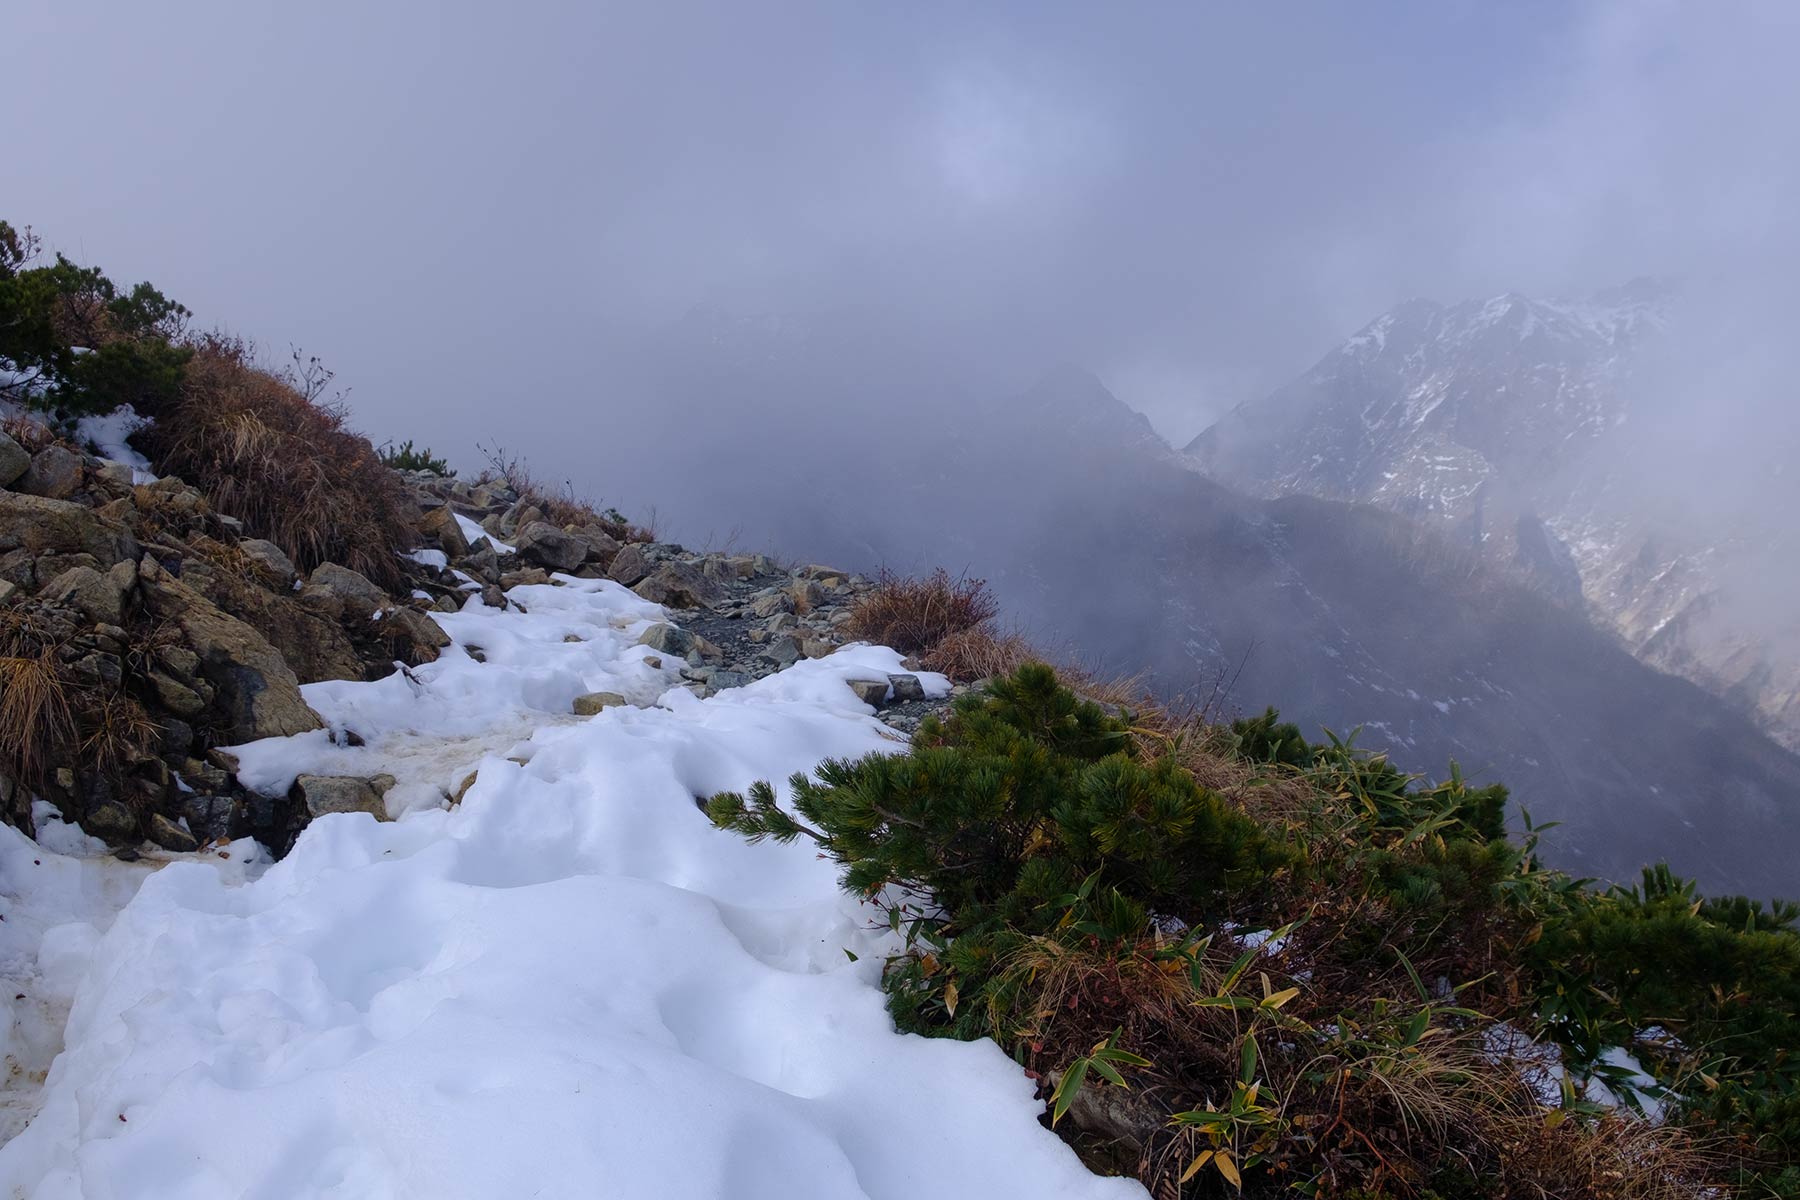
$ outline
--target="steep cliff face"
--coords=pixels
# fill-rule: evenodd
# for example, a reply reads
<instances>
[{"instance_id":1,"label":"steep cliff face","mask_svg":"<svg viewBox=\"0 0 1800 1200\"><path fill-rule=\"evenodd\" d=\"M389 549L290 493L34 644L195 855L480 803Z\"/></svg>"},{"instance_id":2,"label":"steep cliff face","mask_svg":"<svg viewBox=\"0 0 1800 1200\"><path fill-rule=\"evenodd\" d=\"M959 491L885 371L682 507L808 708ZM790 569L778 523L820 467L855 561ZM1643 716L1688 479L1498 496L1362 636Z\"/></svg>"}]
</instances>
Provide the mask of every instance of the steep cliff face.
<instances>
[{"instance_id":1,"label":"steep cliff face","mask_svg":"<svg viewBox=\"0 0 1800 1200\"><path fill-rule=\"evenodd\" d=\"M1669 292L1642 281L1577 302L1553 302L1508 295L1450 306L1411 300L1378 319L1325 357L1308 373L1265 399L1242 405L1184 449L1206 474L1262 495L1298 494L1372 504L1420 520L1559 603L1582 607L1644 662L1689 679L1754 713L1763 727L1791 748L1800 747L1800 629L1762 602L1749 563L1766 557L1780 528L1745 528L1746 510L1690 504L1681 498L1704 483L1690 478L1658 479L1654 471L1683 471L1678 438L1671 438L1667 410L1652 411L1644 396L1659 390L1658 365L1677 349L1682 330ZM1762 507L1780 494L1779 461L1750 452L1742 469L1770 475ZM1706 406L1688 397L1688 419L1706 421Z\"/></svg>"}]
</instances>

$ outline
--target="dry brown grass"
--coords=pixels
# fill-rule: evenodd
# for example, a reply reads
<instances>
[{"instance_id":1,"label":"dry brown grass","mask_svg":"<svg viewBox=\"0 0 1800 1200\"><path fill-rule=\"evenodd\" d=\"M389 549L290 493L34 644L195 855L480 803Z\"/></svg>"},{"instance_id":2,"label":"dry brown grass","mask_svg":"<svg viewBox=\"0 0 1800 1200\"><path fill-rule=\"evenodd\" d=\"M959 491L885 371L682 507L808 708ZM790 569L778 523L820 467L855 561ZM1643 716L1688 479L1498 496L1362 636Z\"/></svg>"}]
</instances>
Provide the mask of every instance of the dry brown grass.
<instances>
[{"instance_id":1,"label":"dry brown grass","mask_svg":"<svg viewBox=\"0 0 1800 1200\"><path fill-rule=\"evenodd\" d=\"M158 731L143 707L117 687L83 687L72 681L62 661L64 644L23 611L0 609L0 764L16 779L37 791L57 766L77 766L103 776L117 779L134 755L154 739Z\"/></svg>"},{"instance_id":2,"label":"dry brown grass","mask_svg":"<svg viewBox=\"0 0 1800 1200\"><path fill-rule=\"evenodd\" d=\"M44 422L24 413L13 413L0 419L0 431L10 437L28 452L34 455L49 446L56 445L76 453L84 452L75 443Z\"/></svg>"},{"instance_id":3,"label":"dry brown grass","mask_svg":"<svg viewBox=\"0 0 1800 1200\"><path fill-rule=\"evenodd\" d=\"M34 653L7 653L0 656L0 748L10 775L35 789L53 764L66 761L77 733L71 689L60 671L53 647L47 647Z\"/></svg>"},{"instance_id":4,"label":"dry brown grass","mask_svg":"<svg viewBox=\"0 0 1800 1200\"><path fill-rule=\"evenodd\" d=\"M642 523L626 520L616 510L600 508L577 493L571 481L552 487L536 477L526 461L500 447L479 447L490 464L476 482L502 481L515 490L522 502L536 507L551 524L561 527L598 526L617 541L647 543L658 540L654 513Z\"/></svg>"},{"instance_id":5,"label":"dry brown grass","mask_svg":"<svg viewBox=\"0 0 1800 1200\"><path fill-rule=\"evenodd\" d=\"M180 477L198 487L216 510L238 517L252 533L276 543L303 571L329 560L351 568L386 588L399 587L403 578L396 555L417 541L414 505L395 475L382 463L369 441L347 428L343 411L311 402L281 377L250 364L247 345L214 335L197 339L179 402L144 437L159 472Z\"/></svg>"},{"instance_id":6,"label":"dry brown grass","mask_svg":"<svg viewBox=\"0 0 1800 1200\"><path fill-rule=\"evenodd\" d=\"M951 636L986 628L998 613L998 604L982 580L965 576L953 577L941 567L924 578L900 576L883 569L874 588L855 603L847 631L854 638L892 647L904 654L925 655Z\"/></svg>"},{"instance_id":7,"label":"dry brown grass","mask_svg":"<svg viewBox=\"0 0 1800 1200\"><path fill-rule=\"evenodd\" d=\"M1039 657L1024 637L1016 633L1000 633L985 625L949 634L919 657L923 669L941 673L955 681L967 683L1013 672L1020 666Z\"/></svg>"},{"instance_id":8,"label":"dry brown grass","mask_svg":"<svg viewBox=\"0 0 1800 1200\"><path fill-rule=\"evenodd\" d=\"M1518 1200L1691 1200L1695 1197L1731 1195L1718 1181L1723 1175L1724 1156L1682 1129L1615 1112L1592 1120L1560 1119L1554 1114L1534 1111L1488 1120L1485 1136L1506 1149L1494 1169L1506 1196Z\"/></svg>"}]
</instances>

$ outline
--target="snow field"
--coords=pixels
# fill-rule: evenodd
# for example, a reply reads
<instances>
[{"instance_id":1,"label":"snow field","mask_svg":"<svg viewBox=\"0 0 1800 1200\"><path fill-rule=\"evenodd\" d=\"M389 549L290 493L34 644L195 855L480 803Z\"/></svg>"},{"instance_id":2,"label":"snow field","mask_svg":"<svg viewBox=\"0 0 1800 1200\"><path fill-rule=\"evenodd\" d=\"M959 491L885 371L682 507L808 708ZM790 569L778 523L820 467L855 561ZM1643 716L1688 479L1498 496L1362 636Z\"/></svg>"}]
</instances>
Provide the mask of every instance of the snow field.
<instances>
[{"instance_id":1,"label":"snow field","mask_svg":"<svg viewBox=\"0 0 1800 1200\"><path fill-rule=\"evenodd\" d=\"M440 620L455 643L438 662L376 682L312 684L305 694L333 729L241 747L242 777L256 787L283 788L298 773L394 775L391 824L347 813L313 821L288 857L249 881L198 862L175 862L147 876L104 934L88 938L64 1041L35 1121L0 1151L2 1194L68 1200L324 1197L727 1197L748 1199L1143 1196L1136 1183L1095 1178L1041 1125L1032 1085L996 1046L896 1035L877 982L892 937L805 845L751 844L710 827L695 798L812 768L820 758L904 749L845 685L901 669L893 650L857 645L703 701L676 685L678 662L635 644L663 611L610 582L563 579L563 584L513 589L525 612L468 606ZM566 715L576 694L616 690L634 703L586 719ZM474 769L478 777L454 809L443 797Z\"/></svg>"}]
</instances>

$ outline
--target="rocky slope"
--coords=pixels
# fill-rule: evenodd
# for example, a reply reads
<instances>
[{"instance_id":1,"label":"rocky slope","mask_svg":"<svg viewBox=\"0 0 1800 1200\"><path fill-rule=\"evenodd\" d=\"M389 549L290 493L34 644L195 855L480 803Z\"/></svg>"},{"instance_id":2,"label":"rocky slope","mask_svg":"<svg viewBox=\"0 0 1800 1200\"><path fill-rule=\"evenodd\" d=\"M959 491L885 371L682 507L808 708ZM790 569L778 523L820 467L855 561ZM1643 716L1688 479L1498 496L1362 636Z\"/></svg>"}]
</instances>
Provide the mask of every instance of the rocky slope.
<instances>
[{"instance_id":1,"label":"rocky slope","mask_svg":"<svg viewBox=\"0 0 1800 1200\"><path fill-rule=\"evenodd\" d=\"M327 561L303 577L274 544L245 536L240 525L178 479L135 483L131 469L45 436L35 453L0 435L0 631L8 639L0 687L13 746L0 770L0 799L6 820L32 833L35 798L130 858L145 841L177 853L247 835L282 853L308 821L325 812L356 810L387 816L389 778L304 777L276 794L259 794L238 782L233 745L324 728L300 686L327 680L367 680L432 661L451 643L431 616L473 603L506 608L508 587L551 582L551 571L615 580L654 602L697 611L689 630L660 625L650 640L698 695L735 687L839 646L848 604L869 581L818 565L789 570L762 556L689 553L678 545L619 543L599 526L556 527L506 483L472 484L422 473L407 478L419 507L422 547L406 562L411 594L393 597L353 570ZM917 719L905 706L917 684L903 675L874 700L900 726ZM601 692L578 700L575 712L596 711L610 701ZM20 734L25 727L58 740L38 744ZM331 739L354 742L355 729L331 728Z\"/></svg>"},{"instance_id":2,"label":"rocky slope","mask_svg":"<svg viewBox=\"0 0 1800 1200\"><path fill-rule=\"evenodd\" d=\"M1644 662L1684 677L1743 707L1789 748L1800 748L1800 625L1754 600L1763 566L1789 534L1749 513L1694 502L1695 490L1711 487L1667 444L1679 440L1659 428L1659 365L1683 336L1667 290L1643 281L1578 302L1552 302L1508 295L1451 306L1413 300L1378 318L1286 388L1236 409L1185 448L1200 470L1261 495L1303 495L1373 504L1430 523L1448 538L1560 602L1585 609ZM1768 467L1773 490L1758 498L1771 511L1781 464L1747 447L1735 465L1745 475ZM1681 397L1689 421L1706 419L1691 397ZM1654 475L1672 466L1683 473L1663 482Z\"/></svg>"}]
</instances>

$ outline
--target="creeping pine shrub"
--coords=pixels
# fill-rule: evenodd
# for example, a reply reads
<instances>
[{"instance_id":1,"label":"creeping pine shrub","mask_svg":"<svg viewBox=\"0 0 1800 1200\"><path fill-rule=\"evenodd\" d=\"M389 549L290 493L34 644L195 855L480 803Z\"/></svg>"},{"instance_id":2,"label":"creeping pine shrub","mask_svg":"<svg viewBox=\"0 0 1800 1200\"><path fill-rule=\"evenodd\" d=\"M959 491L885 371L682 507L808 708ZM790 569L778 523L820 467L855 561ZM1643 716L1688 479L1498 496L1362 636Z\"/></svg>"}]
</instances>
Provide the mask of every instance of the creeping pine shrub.
<instances>
[{"instance_id":1,"label":"creeping pine shrub","mask_svg":"<svg viewBox=\"0 0 1800 1200\"><path fill-rule=\"evenodd\" d=\"M40 244L31 233L0 221L0 357L16 375L7 397L70 419L106 413L126 403L151 416L175 399L191 350L180 342L189 312L146 282L123 291L98 268L79 266L58 253L50 264L34 266Z\"/></svg>"},{"instance_id":2,"label":"creeping pine shrub","mask_svg":"<svg viewBox=\"0 0 1800 1200\"><path fill-rule=\"evenodd\" d=\"M398 470L428 472L442 476L449 474L448 462L443 458L433 456L429 447L415 450L413 441L409 439L396 446L390 443L380 447L379 454L381 461L389 467Z\"/></svg>"},{"instance_id":3,"label":"creeping pine shrub","mask_svg":"<svg viewBox=\"0 0 1800 1200\"><path fill-rule=\"evenodd\" d=\"M930 897L916 912L900 901L891 912L941 943L954 938L955 958L964 964L964 1004L992 980L982 976L1020 938L1071 928L1110 940L1144 934L1152 912L1199 916L1258 886L1292 859L1289 851L1166 756L1143 762L1133 755L1127 724L1063 687L1049 666L1030 664L957 702L948 721L926 720L909 755L826 761L812 778L792 778L794 816L779 806L769 783L713 797L707 809L715 823L755 839L808 837L843 868L844 887L865 896L901 895ZM891 1007L903 1027L925 1030L957 1017L956 973L910 974L904 969L888 973ZM958 1030L964 1037L983 1032L971 1003Z\"/></svg>"},{"instance_id":4,"label":"creeping pine shrub","mask_svg":"<svg viewBox=\"0 0 1800 1200\"><path fill-rule=\"evenodd\" d=\"M1800 906L1782 901L1767 905L1742 897L1702 898L1694 884L1661 865L1646 869L1638 886L1568 894L1530 953L1542 980L1540 1010L1558 1039L1578 1062L1594 1064L1608 1046L1628 1045L1657 1079L1672 1088L1692 1117L1742 1140L1752 1161L1792 1164L1800 1159ZM1772 1194L1800 1197L1800 1173L1789 1171L1782 1190L1765 1178Z\"/></svg>"}]
</instances>

